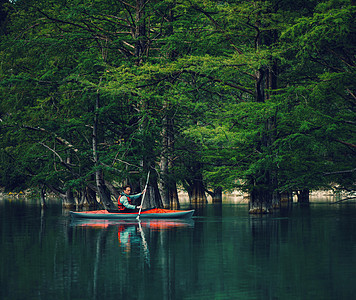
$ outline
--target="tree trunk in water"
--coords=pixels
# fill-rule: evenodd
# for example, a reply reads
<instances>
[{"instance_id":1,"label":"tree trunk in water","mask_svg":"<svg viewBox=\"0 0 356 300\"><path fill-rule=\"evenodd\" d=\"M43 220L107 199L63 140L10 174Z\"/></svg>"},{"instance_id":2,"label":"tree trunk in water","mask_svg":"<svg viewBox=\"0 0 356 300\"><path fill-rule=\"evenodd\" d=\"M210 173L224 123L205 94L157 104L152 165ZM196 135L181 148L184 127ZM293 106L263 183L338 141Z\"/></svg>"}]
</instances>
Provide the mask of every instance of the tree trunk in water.
<instances>
[{"instance_id":1,"label":"tree trunk in water","mask_svg":"<svg viewBox=\"0 0 356 300\"><path fill-rule=\"evenodd\" d=\"M42 186L40 190L41 206L42 208L46 208L47 207L45 199L46 195L46 189L45 185L42 185Z\"/></svg>"},{"instance_id":2,"label":"tree trunk in water","mask_svg":"<svg viewBox=\"0 0 356 300\"><path fill-rule=\"evenodd\" d=\"M257 171L253 178L250 179L251 190L250 191L250 208L249 212L253 214L261 214L268 213L272 212L272 208L276 209L280 207L280 195L278 191L278 178L277 167L266 169L262 168ZM267 152L268 156L272 158L273 152L272 147L275 137L275 119L276 118L272 117L267 120L266 129L261 139L259 147L261 152L263 151ZM260 178L257 180L254 178Z\"/></svg>"},{"instance_id":3,"label":"tree trunk in water","mask_svg":"<svg viewBox=\"0 0 356 300\"><path fill-rule=\"evenodd\" d=\"M192 203L207 203L207 198L205 193L205 189L202 183L196 180L192 187L191 195L191 199L190 199Z\"/></svg>"},{"instance_id":4,"label":"tree trunk in water","mask_svg":"<svg viewBox=\"0 0 356 300\"><path fill-rule=\"evenodd\" d=\"M62 206L65 208L74 208L75 206L75 202L72 191L69 189L66 191L65 192L61 189L48 184L47 183L47 188L48 188L62 199Z\"/></svg>"},{"instance_id":5,"label":"tree trunk in water","mask_svg":"<svg viewBox=\"0 0 356 300\"><path fill-rule=\"evenodd\" d=\"M97 170L95 174L96 174L96 185L98 190L98 194L100 199L100 201L103 205L105 209L114 209L116 208L113 202L112 202L110 193L108 189L105 184L104 177L103 179L103 174L102 170Z\"/></svg>"},{"instance_id":6,"label":"tree trunk in water","mask_svg":"<svg viewBox=\"0 0 356 300\"><path fill-rule=\"evenodd\" d=\"M71 209L75 207L75 201L73 193L71 189L67 189L63 198L62 196L63 203L63 207L66 208Z\"/></svg>"},{"instance_id":7,"label":"tree trunk in water","mask_svg":"<svg viewBox=\"0 0 356 300\"><path fill-rule=\"evenodd\" d=\"M190 195L190 201L193 203L207 203L207 198L205 192L205 186L204 186L202 174L199 172L198 172L193 180L189 190L190 190L189 197Z\"/></svg>"},{"instance_id":8,"label":"tree trunk in water","mask_svg":"<svg viewBox=\"0 0 356 300\"><path fill-rule=\"evenodd\" d=\"M268 190L262 189L254 189L250 192L249 213L252 214L263 214L270 213L272 210L272 194L267 191Z\"/></svg>"},{"instance_id":9,"label":"tree trunk in water","mask_svg":"<svg viewBox=\"0 0 356 300\"><path fill-rule=\"evenodd\" d=\"M171 172L174 166L172 157L172 153L174 153L174 121L173 116L171 119L169 105L165 100L163 107L165 111L165 115L163 119L162 126L162 147L160 165L159 188L163 204L163 207L167 208L170 207L179 208L179 204L178 195L176 184L175 177Z\"/></svg>"},{"instance_id":10,"label":"tree trunk in water","mask_svg":"<svg viewBox=\"0 0 356 300\"><path fill-rule=\"evenodd\" d=\"M216 187L215 189L214 187L214 191L211 194L212 198L212 202L215 203L222 203L222 187Z\"/></svg>"},{"instance_id":11,"label":"tree trunk in water","mask_svg":"<svg viewBox=\"0 0 356 300\"><path fill-rule=\"evenodd\" d=\"M99 163L98 152L97 146L99 137L98 136L98 130L99 116L98 111L100 107L99 102L100 97L98 90L96 99L94 115L94 120L92 136L92 143L93 157L94 163L96 167L95 175L95 179L97 190L98 196L99 194L100 201L103 205L105 209L114 209L115 206L111 199L110 193L105 184L103 172L99 167Z\"/></svg>"},{"instance_id":12,"label":"tree trunk in water","mask_svg":"<svg viewBox=\"0 0 356 300\"><path fill-rule=\"evenodd\" d=\"M160 174L159 187L161 194L163 205L166 208L171 207L176 209L180 207L179 203L175 177L172 173L174 165L172 157L172 153L174 153L174 112L173 114L168 100L164 100L163 105L164 117L162 123L162 149L160 165L161 172ZM174 20L174 11L175 3L173 3L168 9L167 17L168 23L165 34L167 36L171 36L174 32L174 28L173 24ZM168 51L168 59L174 60L176 55L173 51Z\"/></svg>"},{"instance_id":13,"label":"tree trunk in water","mask_svg":"<svg viewBox=\"0 0 356 300\"><path fill-rule=\"evenodd\" d=\"M281 206L285 207L290 205L293 201L293 196L292 192L282 192L280 195L280 206Z\"/></svg>"},{"instance_id":14,"label":"tree trunk in water","mask_svg":"<svg viewBox=\"0 0 356 300\"><path fill-rule=\"evenodd\" d=\"M207 203L207 198L205 193L206 189L203 181L203 177L202 172L201 163L195 161L190 168L190 174L192 174L192 177L187 179L183 183L183 184L185 188L188 193L190 202L193 203L198 203L203 204Z\"/></svg>"},{"instance_id":15,"label":"tree trunk in water","mask_svg":"<svg viewBox=\"0 0 356 300\"><path fill-rule=\"evenodd\" d=\"M71 190L70 188L66 190L65 195L63 202L63 206L67 208L74 208L76 205L76 203L74 195L72 189ZM69 151L67 151L66 163L69 165L71 163L71 159Z\"/></svg>"},{"instance_id":16,"label":"tree trunk in water","mask_svg":"<svg viewBox=\"0 0 356 300\"><path fill-rule=\"evenodd\" d=\"M171 183L172 187L171 186L169 195L170 199L170 207L173 209L180 209L180 205L178 196L178 192L175 180L174 182Z\"/></svg>"},{"instance_id":17,"label":"tree trunk in water","mask_svg":"<svg viewBox=\"0 0 356 300\"><path fill-rule=\"evenodd\" d=\"M168 208L170 205L169 190L169 160L168 156L169 156L168 128L167 111L167 106L168 108L167 102L164 102L163 107L166 113L163 119L162 130L162 147L160 163L160 170L159 183L158 183L161 196L164 208Z\"/></svg>"},{"instance_id":18,"label":"tree trunk in water","mask_svg":"<svg viewBox=\"0 0 356 300\"><path fill-rule=\"evenodd\" d=\"M98 207L98 203L96 199L96 192L92 189L89 187L85 187L82 192L82 199L80 203L80 206L85 207L90 207L94 209Z\"/></svg>"},{"instance_id":19,"label":"tree trunk in water","mask_svg":"<svg viewBox=\"0 0 356 300\"><path fill-rule=\"evenodd\" d=\"M298 203L307 204L309 204L309 189L304 189L297 192Z\"/></svg>"},{"instance_id":20,"label":"tree trunk in water","mask_svg":"<svg viewBox=\"0 0 356 300\"><path fill-rule=\"evenodd\" d=\"M133 36L136 41L135 48L136 64L140 66L143 62L143 56L148 54L148 48L149 44L147 43L148 39L147 34L149 34L149 29L147 32L146 19L146 10L147 0L136 0L135 13L135 31L133 32ZM144 201L143 208L155 207L159 208L163 207L162 199L160 193L157 182L158 180L156 172L151 172L151 174ZM150 170L153 168L151 166L155 164L155 157L151 156L153 152L151 140L146 143L145 140L142 144L143 154L142 165L144 170ZM141 111L148 111L149 103L142 102ZM147 124L147 120L143 121L141 127L141 131ZM142 190L145 184L141 184L141 192ZM143 181L146 182L146 179Z\"/></svg>"},{"instance_id":21,"label":"tree trunk in water","mask_svg":"<svg viewBox=\"0 0 356 300\"><path fill-rule=\"evenodd\" d=\"M160 193L157 182L157 177L155 174L155 172L151 172L150 174L149 182L144 200L143 204L143 208L161 208L164 206L163 205ZM143 183L142 188L143 190L144 185Z\"/></svg>"},{"instance_id":22,"label":"tree trunk in water","mask_svg":"<svg viewBox=\"0 0 356 300\"><path fill-rule=\"evenodd\" d=\"M280 201L280 195L277 191L278 187L278 167L274 166L273 168L269 167L259 169L249 181L251 187L250 194L250 213L267 213L271 212L273 207L278 209ZM261 66L255 73L255 101L261 103L266 101L277 87L278 66L276 60L272 60L270 65ZM265 129L262 133L262 136L260 142L257 146L259 151L269 157L274 157L275 154L272 146L275 140L276 132L276 117L272 116L266 122ZM258 51L262 45L267 46L271 45L276 42L278 38L276 30L266 30L263 24L260 20L262 17L259 11L256 16L255 28L256 32L255 43L255 50Z\"/></svg>"}]
</instances>

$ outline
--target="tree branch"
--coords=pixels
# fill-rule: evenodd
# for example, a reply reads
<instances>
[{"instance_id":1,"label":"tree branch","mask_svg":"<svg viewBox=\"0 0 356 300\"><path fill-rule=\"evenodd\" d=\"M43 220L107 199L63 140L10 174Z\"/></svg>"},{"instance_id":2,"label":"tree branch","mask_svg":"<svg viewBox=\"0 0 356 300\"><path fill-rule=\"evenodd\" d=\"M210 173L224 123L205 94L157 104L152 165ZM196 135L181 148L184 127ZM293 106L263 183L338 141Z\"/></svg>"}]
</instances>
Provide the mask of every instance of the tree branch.
<instances>
[{"instance_id":1,"label":"tree branch","mask_svg":"<svg viewBox=\"0 0 356 300\"><path fill-rule=\"evenodd\" d=\"M59 153L47 145L41 142L38 142L38 143L46 148L55 154L59 159L62 165L64 165L70 172L74 174L74 172L73 172L71 167L76 165L74 165L66 162L65 162L61 156L60 157Z\"/></svg>"},{"instance_id":2,"label":"tree branch","mask_svg":"<svg viewBox=\"0 0 356 300\"><path fill-rule=\"evenodd\" d=\"M336 139L334 140L342 144L343 144L352 148L356 148L356 145L354 144L339 140L340 139Z\"/></svg>"},{"instance_id":3,"label":"tree branch","mask_svg":"<svg viewBox=\"0 0 356 300\"><path fill-rule=\"evenodd\" d=\"M29 129L31 130L43 132L49 134L53 134L56 140L62 144L66 145L67 146L73 150L74 152L78 152L79 150L76 148L74 146L64 139L58 136L54 133L48 132L46 129L38 127L34 127L25 125L22 125L21 128Z\"/></svg>"},{"instance_id":4,"label":"tree branch","mask_svg":"<svg viewBox=\"0 0 356 300\"><path fill-rule=\"evenodd\" d=\"M194 71L188 70L183 70L182 73L190 73L198 76L207 78L215 82L221 83L223 84L237 89L250 94L253 95L254 95L254 92L251 90L245 88L241 86L231 83L227 82L209 75L199 73Z\"/></svg>"},{"instance_id":5,"label":"tree branch","mask_svg":"<svg viewBox=\"0 0 356 300\"><path fill-rule=\"evenodd\" d=\"M330 204L336 204L347 200L351 200L356 199L356 197L349 197L347 198L346 198L339 200L335 202L331 202Z\"/></svg>"},{"instance_id":6,"label":"tree branch","mask_svg":"<svg viewBox=\"0 0 356 300\"><path fill-rule=\"evenodd\" d=\"M356 171L356 168L349 170L338 171L325 173L322 174L326 176L327 175L335 175L339 174L352 173Z\"/></svg>"}]
</instances>

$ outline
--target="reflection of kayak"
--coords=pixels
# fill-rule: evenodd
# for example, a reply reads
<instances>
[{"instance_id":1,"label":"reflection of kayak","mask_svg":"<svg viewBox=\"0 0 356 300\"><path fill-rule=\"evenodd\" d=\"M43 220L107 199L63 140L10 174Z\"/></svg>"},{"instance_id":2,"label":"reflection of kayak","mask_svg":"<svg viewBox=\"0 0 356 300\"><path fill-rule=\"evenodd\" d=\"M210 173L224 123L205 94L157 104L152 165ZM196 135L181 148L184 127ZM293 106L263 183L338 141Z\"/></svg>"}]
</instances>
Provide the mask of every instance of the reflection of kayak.
<instances>
[{"instance_id":1,"label":"reflection of kayak","mask_svg":"<svg viewBox=\"0 0 356 300\"><path fill-rule=\"evenodd\" d=\"M174 219L181 218L190 218L193 216L194 210L174 210L155 208L150 210L141 211L140 218L150 218L154 219L163 218L163 219L168 218ZM94 210L96 211L70 212L73 217L79 218L102 219L130 219L138 217L138 212L130 213L125 213L109 212L106 210Z\"/></svg>"},{"instance_id":2,"label":"reflection of kayak","mask_svg":"<svg viewBox=\"0 0 356 300\"><path fill-rule=\"evenodd\" d=\"M73 218L71 224L73 226L79 227L98 228L107 228L110 226L128 227L132 226L136 226L140 223L142 227L146 228L150 228L153 230L160 230L176 228L189 227L194 227L194 222L191 218L173 219L146 219L141 221L120 219L99 219L77 218Z\"/></svg>"},{"instance_id":3,"label":"reflection of kayak","mask_svg":"<svg viewBox=\"0 0 356 300\"><path fill-rule=\"evenodd\" d=\"M143 223L143 227L147 227L151 229L152 230L162 230L175 228L188 227L194 227L194 221L190 218L184 218L186 219L178 220L162 220L152 219L146 222L145 220Z\"/></svg>"}]
</instances>

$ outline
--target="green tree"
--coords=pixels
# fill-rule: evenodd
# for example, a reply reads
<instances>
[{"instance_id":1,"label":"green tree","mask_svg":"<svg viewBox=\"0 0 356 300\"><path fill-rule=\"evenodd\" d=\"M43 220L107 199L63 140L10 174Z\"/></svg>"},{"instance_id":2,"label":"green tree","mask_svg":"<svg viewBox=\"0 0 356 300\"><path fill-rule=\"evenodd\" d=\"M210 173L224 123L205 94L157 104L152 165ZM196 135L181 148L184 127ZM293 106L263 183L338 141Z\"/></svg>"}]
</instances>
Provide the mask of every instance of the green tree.
<instances>
[{"instance_id":1,"label":"green tree","mask_svg":"<svg viewBox=\"0 0 356 300\"><path fill-rule=\"evenodd\" d=\"M293 105L292 116L295 121L294 134L280 140L285 151L286 147L299 149L297 153L287 155L290 167L293 171L283 176L284 184L289 185L294 190L332 187L354 191L355 171L355 141L354 137L355 125L354 121L355 109L355 59L354 55L355 47L355 26L353 21L356 7L349 1L327 1L317 6L313 15L298 19L295 25L286 30L283 37L286 42L286 57L295 57L293 68L289 73L297 89L288 90L285 95L287 105ZM297 172L304 174L294 179L289 175ZM297 143L300 147L294 147Z\"/></svg>"},{"instance_id":2,"label":"green tree","mask_svg":"<svg viewBox=\"0 0 356 300\"><path fill-rule=\"evenodd\" d=\"M341 188L354 189L354 134L354 42L354 5L348 1L228 1L220 2L205 0L181 1L79 1L19 1L6 3L7 13L1 48L0 90L2 185L9 189L31 187L54 189L70 206L75 202L92 202L96 193L105 207L111 206L110 196L118 196L117 184L143 181L148 171L152 170L147 206L178 205L177 184L183 184L193 201L206 201L205 191L221 195L221 190L241 188L251 193L251 211L266 212L279 202L281 193L308 190L337 184Z\"/></svg>"}]
</instances>

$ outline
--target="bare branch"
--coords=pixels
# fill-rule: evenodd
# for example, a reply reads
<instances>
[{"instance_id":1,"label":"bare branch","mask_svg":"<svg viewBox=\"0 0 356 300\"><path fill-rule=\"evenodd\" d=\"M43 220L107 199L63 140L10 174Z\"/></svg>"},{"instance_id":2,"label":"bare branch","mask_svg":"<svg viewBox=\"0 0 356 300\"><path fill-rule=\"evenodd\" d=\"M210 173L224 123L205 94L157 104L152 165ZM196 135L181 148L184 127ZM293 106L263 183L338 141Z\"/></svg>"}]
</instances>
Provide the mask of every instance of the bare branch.
<instances>
[{"instance_id":1,"label":"bare branch","mask_svg":"<svg viewBox=\"0 0 356 300\"><path fill-rule=\"evenodd\" d=\"M72 168L73 165L69 163L68 163L62 159L62 157L58 154L59 153L47 145L41 142L37 142L55 154L59 159L61 164L71 173L76 176L79 177L79 174L75 173Z\"/></svg>"},{"instance_id":2,"label":"bare branch","mask_svg":"<svg viewBox=\"0 0 356 300\"><path fill-rule=\"evenodd\" d=\"M25 125L20 126L23 128L32 130L37 131L43 132L49 134L53 134L56 140L62 144L66 145L67 146L73 150L74 152L78 152L79 150L76 148L74 146L64 139L56 135L55 133L49 132L46 129L38 127L34 127Z\"/></svg>"},{"instance_id":3,"label":"bare branch","mask_svg":"<svg viewBox=\"0 0 356 300\"><path fill-rule=\"evenodd\" d=\"M352 173L356 171L356 168L349 170L337 171L333 172L323 173L323 175L335 175L339 174Z\"/></svg>"},{"instance_id":4,"label":"bare branch","mask_svg":"<svg viewBox=\"0 0 356 300\"><path fill-rule=\"evenodd\" d=\"M347 146L351 147L352 148L356 148L356 145L354 144L339 140L340 139L335 139L336 141Z\"/></svg>"},{"instance_id":5,"label":"bare branch","mask_svg":"<svg viewBox=\"0 0 356 300\"><path fill-rule=\"evenodd\" d=\"M345 201L349 200L353 200L356 199L356 197L347 197L349 198L345 198L334 202L329 203L331 204L335 204Z\"/></svg>"}]
</instances>

